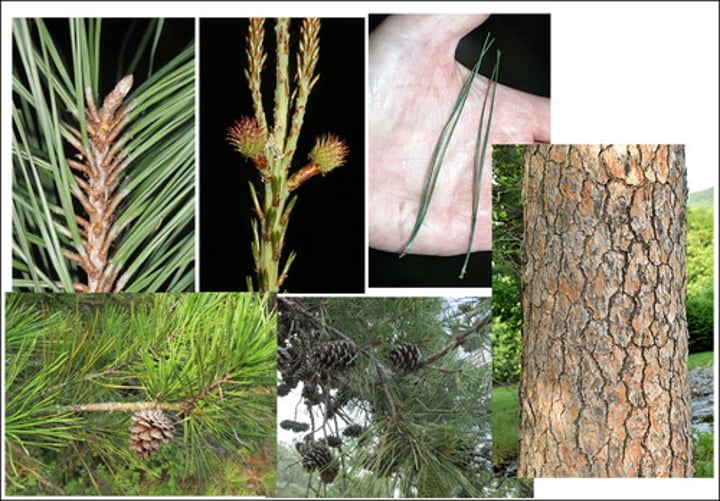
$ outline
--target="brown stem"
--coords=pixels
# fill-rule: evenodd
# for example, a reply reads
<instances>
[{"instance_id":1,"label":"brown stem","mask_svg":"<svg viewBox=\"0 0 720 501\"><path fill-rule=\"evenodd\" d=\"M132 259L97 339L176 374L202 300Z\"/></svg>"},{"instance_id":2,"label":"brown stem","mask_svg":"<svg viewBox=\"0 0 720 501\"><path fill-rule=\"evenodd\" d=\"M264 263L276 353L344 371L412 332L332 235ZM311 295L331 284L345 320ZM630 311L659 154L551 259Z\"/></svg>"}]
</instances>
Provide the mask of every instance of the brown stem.
<instances>
[{"instance_id":1,"label":"brown stem","mask_svg":"<svg viewBox=\"0 0 720 501\"><path fill-rule=\"evenodd\" d=\"M76 156L80 161L68 159L68 165L76 171L75 178L80 190L75 189L71 192L79 201L87 215L81 232L82 242L76 244L77 253L65 253L69 258L78 263L87 275L87 284L74 284L75 289L90 292L112 292L115 280L120 270L118 266L110 262L109 248L117 234L112 231L118 205L128 192L120 190L121 183L120 176L126 165L126 155L122 148L127 140L122 134L129 122L127 114L133 103L123 106L123 101L133 85L133 75L126 75L104 99L102 107L98 109L90 89L86 89L86 110L88 141L87 147L81 143L79 131L68 126L71 136L66 140L79 151ZM120 290L115 286L115 293Z\"/></svg>"},{"instance_id":2,"label":"brown stem","mask_svg":"<svg viewBox=\"0 0 720 501\"><path fill-rule=\"evenodd\" d=\"M215 381L205 388L181 404L180 409L183 414L189 414L195 407L200 400L211 392L220 387L224 384L232 381L230 375L226 374L221 378Z\"/></svg>"},{"instance_id":3,"label":"brown stem","mask_svg":"<svg viewBox=\"0 0 720 501\"><path fill-rule=\"evenodd\" d=\"M83 412L134 412L147 409L160 409L166 411L177 411L181 410L181 404L173 403L149 402L106 402L104 403L84 404L64 406L57 408L61 412L74 412L78 413Z\"/></svg>"}]
</instances>

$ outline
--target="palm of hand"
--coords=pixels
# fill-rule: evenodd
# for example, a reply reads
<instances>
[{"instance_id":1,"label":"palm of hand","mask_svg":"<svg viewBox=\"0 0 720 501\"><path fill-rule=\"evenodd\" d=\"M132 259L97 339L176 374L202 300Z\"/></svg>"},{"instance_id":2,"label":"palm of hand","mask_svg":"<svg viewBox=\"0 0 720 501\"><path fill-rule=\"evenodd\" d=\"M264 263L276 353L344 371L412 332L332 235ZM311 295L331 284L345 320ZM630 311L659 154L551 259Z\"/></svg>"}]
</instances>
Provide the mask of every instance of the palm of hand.
<instances>
[{"instance_id":1,"label":"palm of hand","mask_svg":"<svg viewBox=\"0 0 720 501\"><path fill-rule=\"evenodd\" d=\"M421 46L414 39L382 36L371 39L369 141L369 225L371 247L397 252L407 243L414 225L427 172L435 146L469 71L453 58L457 40ZM481 109L489 81L479 75L474 82L447 151L424 223L410 252L435 255L454 255L466 252L472 216L473 167ZM542 124L538 123L538 107L542 107L543 99L498 84L489 144L530 143L548 138L538 137ZM491 249L491 147L487 149L482 180L477 224L472 251ZM491 51L486 57L495 57Z\"/></svg>"}]
</instances>

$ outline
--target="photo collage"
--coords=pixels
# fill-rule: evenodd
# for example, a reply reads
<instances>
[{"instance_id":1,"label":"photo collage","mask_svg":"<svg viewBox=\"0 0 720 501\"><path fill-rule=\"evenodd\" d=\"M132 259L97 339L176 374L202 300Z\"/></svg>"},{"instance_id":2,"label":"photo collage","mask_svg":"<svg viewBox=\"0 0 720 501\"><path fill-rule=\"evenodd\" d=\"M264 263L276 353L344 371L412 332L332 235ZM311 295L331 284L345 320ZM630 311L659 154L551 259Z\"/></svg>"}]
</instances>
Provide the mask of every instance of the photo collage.
<instances>
[{"instance_id":1,"label":"photo collage","mask_svg":"<svg viewBox=\"0 0 720 501\"><path fill-rule=\"evenodd\" d=\"M622 3L422 2L192 2L68 3L2 2L2 216L3 498L191 497L224 498L717 499L717 347L718 4L661 2L647 7Z\"/></svg>"}]
</instances>

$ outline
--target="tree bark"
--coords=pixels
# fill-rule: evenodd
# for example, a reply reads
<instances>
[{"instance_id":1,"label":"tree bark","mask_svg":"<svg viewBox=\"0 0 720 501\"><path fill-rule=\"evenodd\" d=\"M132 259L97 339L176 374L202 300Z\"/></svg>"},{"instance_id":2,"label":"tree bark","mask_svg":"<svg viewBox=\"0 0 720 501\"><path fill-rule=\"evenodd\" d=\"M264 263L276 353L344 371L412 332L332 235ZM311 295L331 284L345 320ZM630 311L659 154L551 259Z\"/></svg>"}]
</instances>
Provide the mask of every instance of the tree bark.
<instances>
[{"instance_id":1,"label":"tree bark","mask_svg":"<svg viewBox=\"0 0 720 501\"><path fill-rule=\"evenodd\" d=\"M522 274L523 328L519 461L519 477L686 477L694 475L690 401L687 367L687 327L685 306L686 218L687 187L683 145L532 145L525 148L523 269Z\"/></svg>"}]
</instances>

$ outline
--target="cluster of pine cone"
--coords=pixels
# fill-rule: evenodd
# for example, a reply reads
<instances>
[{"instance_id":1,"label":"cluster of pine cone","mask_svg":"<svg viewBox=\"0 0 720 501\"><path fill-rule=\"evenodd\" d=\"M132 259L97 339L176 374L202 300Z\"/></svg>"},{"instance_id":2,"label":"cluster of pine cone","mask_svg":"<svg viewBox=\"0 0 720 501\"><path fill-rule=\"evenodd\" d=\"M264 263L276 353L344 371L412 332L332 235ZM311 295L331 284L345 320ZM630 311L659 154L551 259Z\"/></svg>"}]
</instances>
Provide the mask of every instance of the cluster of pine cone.
<instances>
[{"instance_id":1,"label":"cluster of pine cone","mask_svg":"<svg viewBox=\"0 0 720 501\"><path fill-rule=\"evenodd\" d=\"M291 308L281 302L278 317L278 338L277 361L280 379L278 386L278 396L285 396L302 383L302 397L305 405L309 407L320 406L321 415L326 419L330 419L352 399L357 397L347 385L345 374L358 366L359 351L356 344L346 339L328 339L317 328L315 323L300 314L294 314ZM304 469L308 472L319 471L321 480L325 483L332 483L339 471L339 462L330 448L342 446L343 439L337 436L326 436L317 440L308 424L290 420L285 420L280 423L281 428L300 433L310 431L296 444ZM419 370L425 362L417 344L402 343L390 349L386 355L387 367L398 375ZM341 433L344 438L358 438L362 444L366 434L365 427L355 423L348 423ZM374 369L369 372L374 375Z\"/></svg>"},{"instance_id":2,"label":"cluster of pine cone","mask_svg":"<svg viewBox=\"0 0 720 501\"><path fill-rule=\"evenodd\" d=\"M281 308L279 314L277 363L281 378L278 388L278 396L284 396L303 382L303 395L306 404L311 406L321 404L332 405L328 390L339 387L339 380L342 373L355 365L357 357L357 346L350 341L342 339L320 341L321 334L311 323L299 318L293 318L286 309Z\"/></svg>"}]
</instances>

